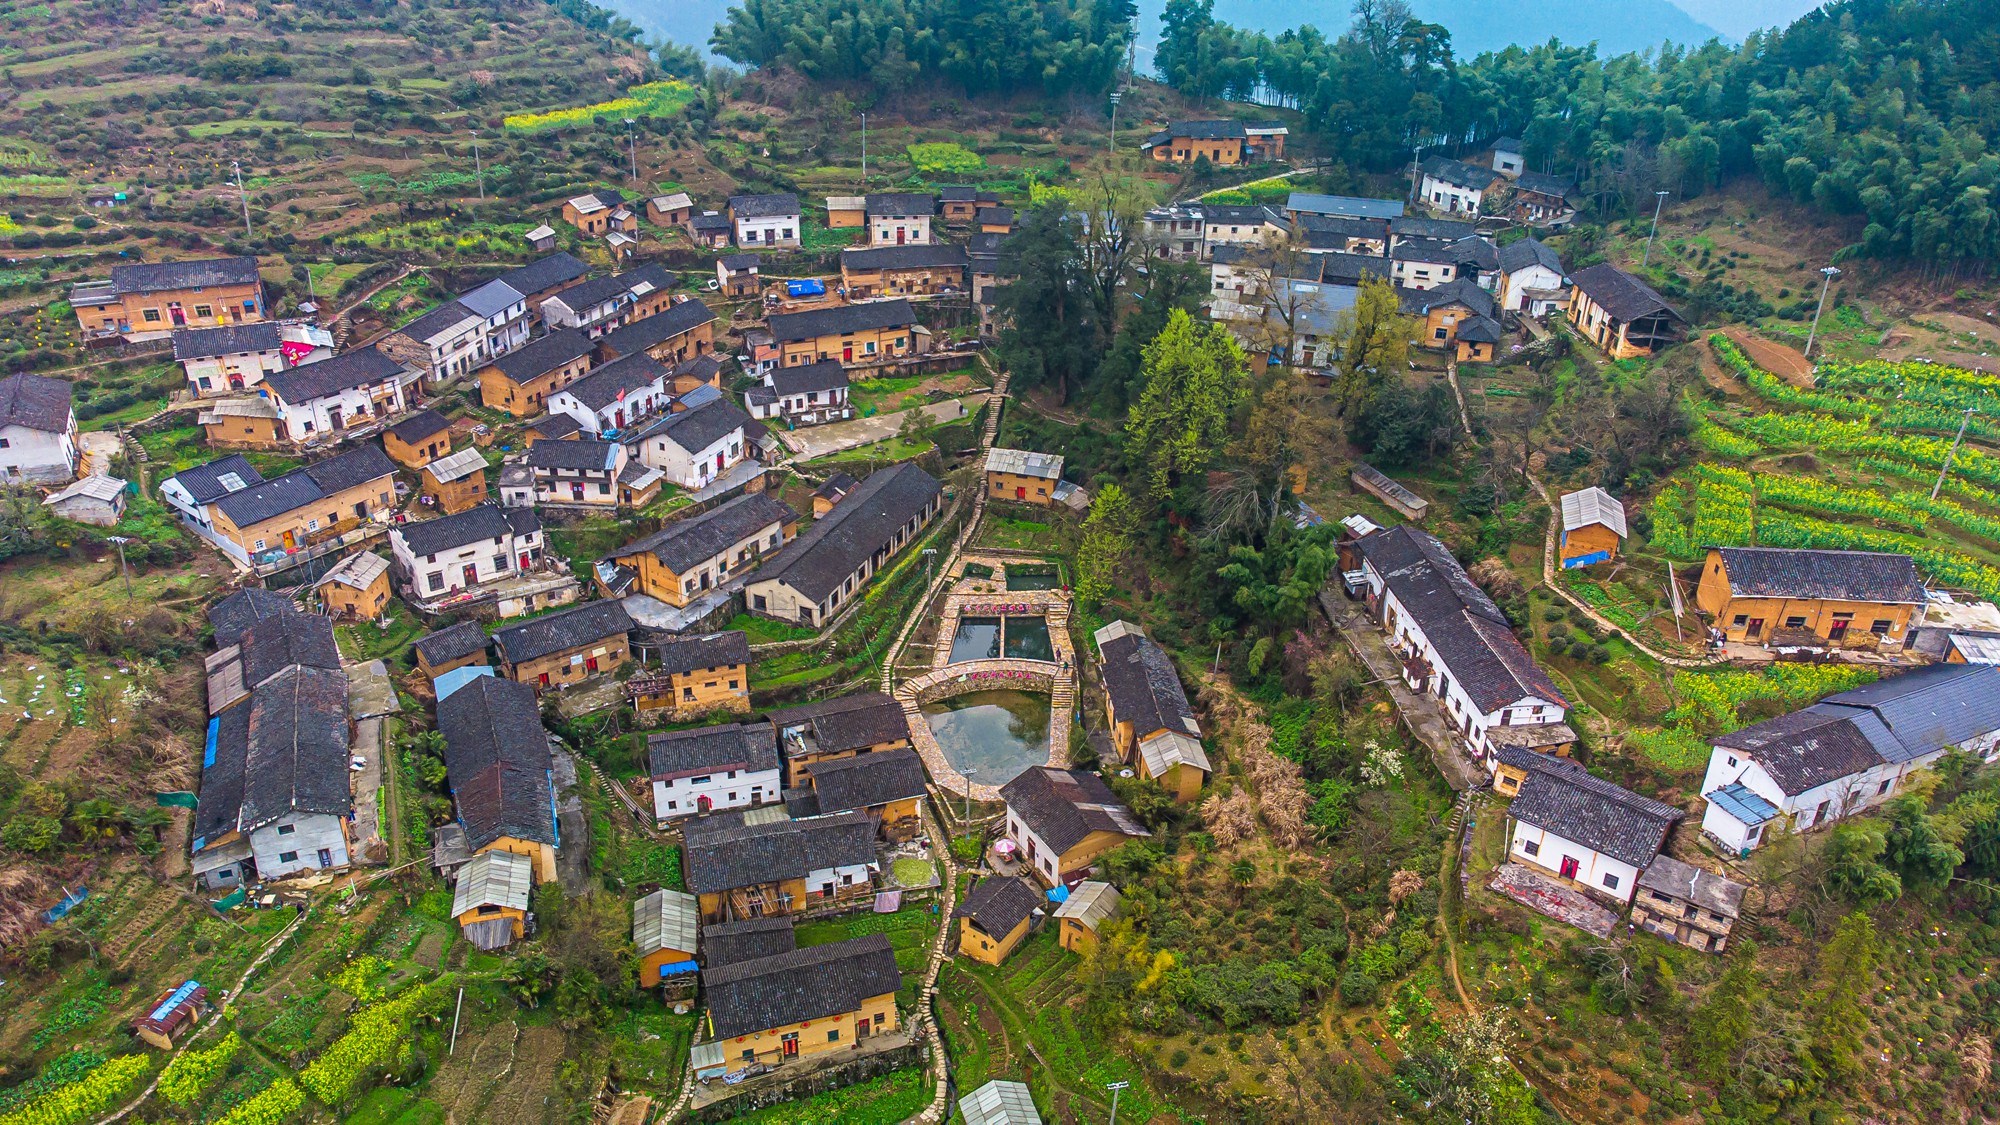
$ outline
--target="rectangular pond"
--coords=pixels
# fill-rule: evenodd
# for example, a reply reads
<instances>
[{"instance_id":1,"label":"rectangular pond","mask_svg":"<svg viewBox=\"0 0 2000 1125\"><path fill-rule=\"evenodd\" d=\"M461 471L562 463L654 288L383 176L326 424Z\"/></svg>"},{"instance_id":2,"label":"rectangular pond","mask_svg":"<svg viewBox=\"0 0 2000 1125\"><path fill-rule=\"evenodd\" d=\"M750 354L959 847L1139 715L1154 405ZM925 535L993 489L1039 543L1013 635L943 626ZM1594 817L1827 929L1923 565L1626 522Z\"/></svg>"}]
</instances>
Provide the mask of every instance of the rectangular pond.
<instances>
[{"instance_id":1,"label":"rectangular pond","mask_svg":"<svg viewBox=\"0 0 2000 1125\"><path fill-rule=\"evenodd\" d=\"M952 640L949 662L953 663L1002 657L1053 662L1055 658L1048 625L1044 617L1024 617L961 617Z\"/></svg>"},{"instance_id":2,"label":"rectangular pond","mask_svg":"<svg viewBox=\"0 0 2000 1125\"><path fill-rule=\"evenodd\" d=\"M1054 567L1020 566L1007 566L1005 573L1005 584L1007 589L1011 591L1045 590L1058 588L1060 584L1060 576Z\"/></svg>"}]
</instances>

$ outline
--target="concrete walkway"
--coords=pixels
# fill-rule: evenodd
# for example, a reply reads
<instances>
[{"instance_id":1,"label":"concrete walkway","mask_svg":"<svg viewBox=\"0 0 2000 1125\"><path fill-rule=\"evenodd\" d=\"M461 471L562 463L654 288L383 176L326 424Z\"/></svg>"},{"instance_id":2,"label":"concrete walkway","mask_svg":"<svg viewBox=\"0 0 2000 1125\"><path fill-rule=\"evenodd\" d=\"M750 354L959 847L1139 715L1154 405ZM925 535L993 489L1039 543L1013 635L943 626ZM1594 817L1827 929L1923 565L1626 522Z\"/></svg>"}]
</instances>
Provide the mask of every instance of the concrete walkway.
<instances>
[{"instance_id":1,"label":"concrete walkway","mask_svg":"<svg viewBox=\"0 0 2000 1125\"><path fill-rule=\"evenodd\" d=\"M1488 778L1484 769L1471 760L1435 698L1411 689L1402 674L1401 664L1374 623L1358 603L1348 602L1331 588L1320 595L1322 609L1369 671L1371 679L1389 690L1398 712L1411 732L1430 749L1437 768L1456 792L1482 786Z\"/></svg>"},{"instance_id":2,"label":"concrete walkway","mask_svg":"<svg viewBox=\"0 0 2000 1125\"><path fill-rule=\"evenodd\" d=\"M976 399L968 398L949 400L911 409L790 431L776 431L779 440L800 460L812 460L894 438L900 431L905 415L921 413L926 427L963 419L967 416L970 404L976 404Z\"/></svg>"}]
</instances>

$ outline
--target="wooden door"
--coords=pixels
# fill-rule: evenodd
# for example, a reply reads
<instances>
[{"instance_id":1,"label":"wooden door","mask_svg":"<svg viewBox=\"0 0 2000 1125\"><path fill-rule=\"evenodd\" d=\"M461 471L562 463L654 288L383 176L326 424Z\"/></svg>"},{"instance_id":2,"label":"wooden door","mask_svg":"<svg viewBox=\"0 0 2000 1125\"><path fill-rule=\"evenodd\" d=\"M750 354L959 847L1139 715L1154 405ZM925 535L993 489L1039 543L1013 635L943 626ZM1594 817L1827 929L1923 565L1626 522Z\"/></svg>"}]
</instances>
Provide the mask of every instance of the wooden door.
<instances>
[{"instance_id":1,"label":"wooden door","mask_svg":"<svg viewBox=\"0 0 2000 1125\"><path fill-rule=\"evenodd\" d=\"M1560 873L1565 878L1572 879L1576 878L1580 867L1579 860L1574 857L1564 856L1560 866Z\"/></svg>"}]
</instances>

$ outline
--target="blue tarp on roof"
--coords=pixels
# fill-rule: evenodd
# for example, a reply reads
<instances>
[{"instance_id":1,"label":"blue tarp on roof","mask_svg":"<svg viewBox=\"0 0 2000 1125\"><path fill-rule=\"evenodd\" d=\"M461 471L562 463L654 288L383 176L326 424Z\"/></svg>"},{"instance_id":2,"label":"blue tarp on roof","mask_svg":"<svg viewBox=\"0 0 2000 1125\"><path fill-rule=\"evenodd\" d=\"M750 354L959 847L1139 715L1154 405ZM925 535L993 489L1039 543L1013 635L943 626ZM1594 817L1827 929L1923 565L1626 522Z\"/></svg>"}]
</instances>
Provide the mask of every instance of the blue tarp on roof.
<instances>
[{"instance_id":1,"label":"blue tarp on roof","mask_svg":"<svg viewBox=\"0 0 2000 1125\"><path fill-rule=\"evenodd\" d=\"M434 683L437 699L441 701L469 683L479 678L495 676L492 668L484 665L474 665L454 668L438 676Z\"/></svg>"},{"instance_id":2,"label":"blue tarp on roof","mask_svg":"<svg viewBox=\"0 0 2000 1125\"><path fill-rule=\"evenodd\" d=\"M826 291L824 283L818 280L803 280L801 281L788 281L786 285L789 296L796 297L824 295Z\"/></svg>"},{"instance_id":3,"label":"blue tarp on roof","mask_svg":"<svg viewBox=\"0 0 2000 1125\"><path fill-rule=\"evenodd\" d=\"M1754 827L1778 818L1781 810L1740 782L1736 782L1707 795L1707 799L1740 823Z\"/></svg>"}]
</instances>

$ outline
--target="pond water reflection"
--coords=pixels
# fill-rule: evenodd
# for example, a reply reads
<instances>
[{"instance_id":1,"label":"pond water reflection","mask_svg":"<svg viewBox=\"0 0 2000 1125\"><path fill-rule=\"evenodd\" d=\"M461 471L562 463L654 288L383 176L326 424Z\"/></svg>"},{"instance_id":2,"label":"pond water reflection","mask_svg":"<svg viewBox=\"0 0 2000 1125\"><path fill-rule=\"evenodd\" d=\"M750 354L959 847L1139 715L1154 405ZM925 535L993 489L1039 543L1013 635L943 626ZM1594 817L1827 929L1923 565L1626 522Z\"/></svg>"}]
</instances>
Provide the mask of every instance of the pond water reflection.
<instances>
[{"instance_id":1,"label":"pond water reflection","mask_svg":"<svg viewBox=\"0 0 2000 1125\"><path fill-rule=\"evenodd\" d=\"M983 785L1000 786L1031 767L1045 764L1048 757L1050 704L1046 695L1010 690L991 690L971 693L925 705L923 711L945 759L961 772L969 768L976 770L972 780Z\"/></svg>"}]
</instances>

